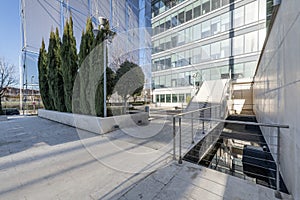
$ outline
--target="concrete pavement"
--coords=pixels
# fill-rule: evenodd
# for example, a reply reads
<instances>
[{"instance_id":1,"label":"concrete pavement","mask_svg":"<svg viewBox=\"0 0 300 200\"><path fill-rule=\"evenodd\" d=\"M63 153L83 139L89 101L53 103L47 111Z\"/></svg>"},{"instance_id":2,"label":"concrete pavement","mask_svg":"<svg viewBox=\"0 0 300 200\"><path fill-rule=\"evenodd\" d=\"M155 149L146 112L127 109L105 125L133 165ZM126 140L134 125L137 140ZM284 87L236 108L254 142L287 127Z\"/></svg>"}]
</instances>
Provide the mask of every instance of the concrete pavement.
<instances>
[{"instance_id":1,"label":"concrete pavement","mask_svg":"<svg viewBox=\"0 0 300 200\"><path fill-rule=\"evenodd\" d=\"M170 122L166 122L160 133L149 138L138 138L125 133L129 131L139 132L135 130L118 130L105 135L97 135L36 117L14 117L5 122L0 122L0 199L129 199L243 199L274 199L273 191L267 188L205 168L184 162L182 166L172 161L172 137L170 137ZM143 132L148 127L144 127Z\"/></svg>"}]
</instances>

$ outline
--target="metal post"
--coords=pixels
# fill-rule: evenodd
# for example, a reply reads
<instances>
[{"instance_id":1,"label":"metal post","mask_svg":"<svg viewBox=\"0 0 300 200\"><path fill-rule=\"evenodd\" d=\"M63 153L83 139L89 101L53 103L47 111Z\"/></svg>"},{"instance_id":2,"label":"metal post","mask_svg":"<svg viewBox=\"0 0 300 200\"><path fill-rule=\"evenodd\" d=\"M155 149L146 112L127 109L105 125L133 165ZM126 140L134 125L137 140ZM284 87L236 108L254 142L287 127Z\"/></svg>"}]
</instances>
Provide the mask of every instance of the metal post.
<instances>
[{"instance_id":1,"label":"metal post","mask_svg":"<svg viewBox=\"0 0 300 200\"><path fill-rule=\"evenodd\" d=\"M275 197L279 199L282 199L280 191L280 127L277 127L277 157L276 161L277 159L276 167L277 165L276 176L276 188Z\"/></svg>"},{"instance_id":2,"label":"metal post","mask_svg":"<svg viewBox=\"0 0 300 200\"><path fill-rule=\"evenodd\" d=\"M106 73L106 52L107 54L106 49L107 39L104 39L103 43L104 53L103 52L104 56L104 66L103 64L104 68L103 72L104 74L103 73L104 78L103 89L104 87L103 96L104 112L104 117L107 117L107 113L106 100L106 88L107 90L106 85L107 83L106 78L107 80Z\"/></svg>"},{"instance_id":3,"label":"metal post","mask_svg":"<svg viewBox=\"0 0 300 200\"><path fill-rule=\"evenodd\" d=\"M176 146L176 140L175 142L176 136L176 119L177 118L173 117L173 160L176 160L176 154L175 150Z\"/></svg>"},{"instance_id":4,"label":"metal post","mask_svg":"<svg viewBox=\"0 0 300 200\"><path fill-rule=\"evenodd\" d=\"M191 113L191 130L192 142L190 143L194 144L194 139L193 126L193 113Z\"/></svg>"},{"instance_id":5,"label":"metal post","mask_svg":"<svg viewBox=\"0 0 300 200\"><path fill-rule=\"evenodd\" d=\"M210 118L212 119L212 107L210 107ZM210 129L212 126L212 121L211 119L210 122Z\"/></svg>"},{"instance_id":6,"label":"metal post","mask_svg":"<svg viewBox=\"0 0 300 200\"><path fill-rule=\"evenodd\" d=\"M181 117L179 117L179 159L178 163L181 164L182 164L181 148Z\"/></svg>"},{"instance_id":7,"label":"metal post","mask_svg":"<svg viewBox=\"0 0 300 200\"><path fill-rule=\"evenodd\" d=\"M202 120L202 134L205 134L204 127L204 120Z\"/></svg>"}]
</instances>

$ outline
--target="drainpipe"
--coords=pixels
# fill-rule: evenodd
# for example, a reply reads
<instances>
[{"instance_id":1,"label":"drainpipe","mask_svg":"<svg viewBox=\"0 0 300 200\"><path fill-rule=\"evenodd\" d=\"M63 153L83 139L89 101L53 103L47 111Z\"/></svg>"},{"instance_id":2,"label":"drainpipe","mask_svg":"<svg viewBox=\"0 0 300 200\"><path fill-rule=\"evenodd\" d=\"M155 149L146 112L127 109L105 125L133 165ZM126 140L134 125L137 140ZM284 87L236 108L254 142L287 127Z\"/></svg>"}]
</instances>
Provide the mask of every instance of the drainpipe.
<instances>
[{"instance_id":1,"label":"drainpipe","mask_svg":"<svg viewBox=\"0 0 300 200\"><path fill-rule=\"evenodd\" d=\"M273 0L273 6L275 6L281 4L281 0Z\"/></svg>"}]
</instances>

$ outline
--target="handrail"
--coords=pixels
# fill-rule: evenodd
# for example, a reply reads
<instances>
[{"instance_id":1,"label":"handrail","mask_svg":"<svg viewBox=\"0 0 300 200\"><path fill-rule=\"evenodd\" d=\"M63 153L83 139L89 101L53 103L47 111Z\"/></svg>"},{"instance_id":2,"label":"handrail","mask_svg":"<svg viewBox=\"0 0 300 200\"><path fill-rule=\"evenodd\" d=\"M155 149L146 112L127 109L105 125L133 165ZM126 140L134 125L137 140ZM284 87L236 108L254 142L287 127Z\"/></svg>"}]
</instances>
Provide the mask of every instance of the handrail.
<instances>
[{"instance_id":1,"label":"handrail","mask_svg":"<svg viewBox=\"0 0 300 200\"><path fill-rule=\"evenodd\" d=\"M225 120L209 118L192 118L195 119L206 121L213 121L227 123L235 124L248 125L264 126L269 127L284 128L288 129L289 127L289 125L275 124L260 123L254 122L237 121L233 120ZM187 119L192 119L190 118L184 118Z\"/></svg>"},{"instance_id":2,"label":"handrail","mask_svg":"<svg viewBox=\"0 0 300 200\"><path fill-rule=\"evenodd\" d=\"M181 117L182 116L193 113L199 111L210 109L216 107L220 107L220 105L215 105L217 106L212 106L204 108L201 108L199 109L186 112L177 114L172 116L174 117L173 118Z\"/></svg>"},{"instance_id":3,"label":"handrail","mask_svg":"<svg viewBox=\"0 0 300 200\"><path fill-rule=\"evenodd\" d=\"M266 123L250 122L240 121L211 118L195 117L193 117L193 113L200 111L204 111L209 109L212 110L212 108L220 107L223 105L218 105L216 106L212 106L191 111L174 115L173 116L173 138L174 136L173 145L173 159L176 159L175 151L175 147L176 143L175 144L176 130L176 118L178 118L179 122L179 158L178 163L180 164L182 163L181 146L181 120L182 118L187 119L191 119L192 137L192 143L194 143L193 137L193 120L198 120L202 121L202 126L203 132L204 134L204 122L207 121L213 121L223 123L237 124L244 125L252 125L257 126L272 127L277 129L277 141L276 164L276 190L275 194L276 198L280 198L281 197L280 192L280 136L281 136L280 132L280 128L289 129L289 125L279 124L270 124ZM184 116L191 113L191 117L186 117Z\"/></svg>"}]
</instances>

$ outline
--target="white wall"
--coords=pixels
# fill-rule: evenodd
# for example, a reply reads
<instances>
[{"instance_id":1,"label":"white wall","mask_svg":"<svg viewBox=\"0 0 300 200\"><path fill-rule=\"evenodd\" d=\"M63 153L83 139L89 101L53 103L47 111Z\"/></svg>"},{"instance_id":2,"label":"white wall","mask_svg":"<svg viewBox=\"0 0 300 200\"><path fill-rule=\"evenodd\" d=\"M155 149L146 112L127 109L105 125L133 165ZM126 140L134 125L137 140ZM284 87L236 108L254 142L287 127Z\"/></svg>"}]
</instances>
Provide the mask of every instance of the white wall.
<instances>
[{"instance_id":1,"label":"white wall","mask_svg":"<svg viewBox=\"0 0 300 200\"><path fill-rule=\"evenodd\" d=\"M265 49L262 56L255 79L254 88L254 95L255 111L258 122L288 124L290 128L281 130L281 146L280 153L281 157L280 161L282 174L288 189L294 197L294 199L300 199L300 158L300 97L300 0L284 0L281 4ZM276 135L276 129L265 128L261 130L269 143L276 143L275 138L270 137Z\"/></svg>"}]
</instances>

